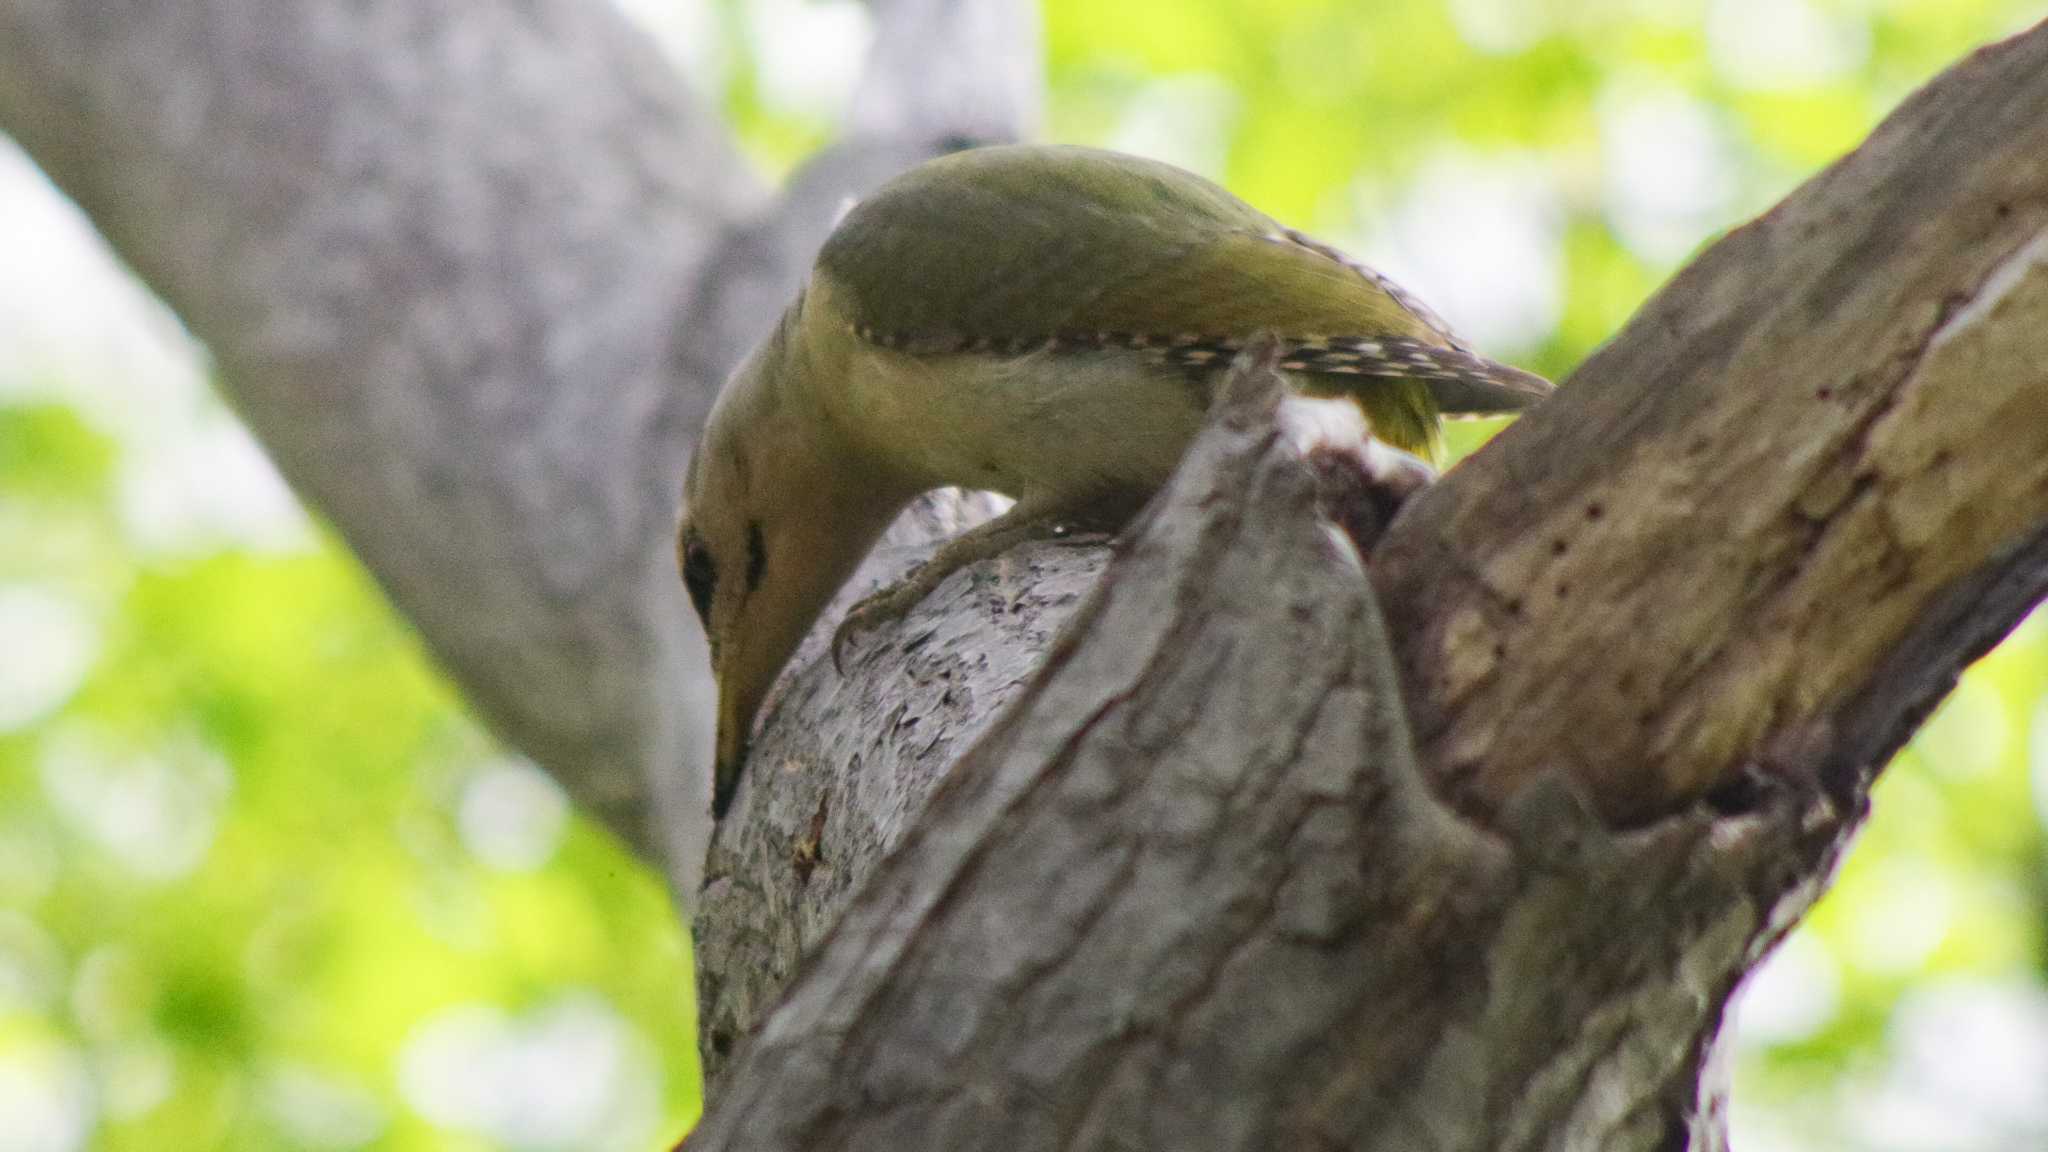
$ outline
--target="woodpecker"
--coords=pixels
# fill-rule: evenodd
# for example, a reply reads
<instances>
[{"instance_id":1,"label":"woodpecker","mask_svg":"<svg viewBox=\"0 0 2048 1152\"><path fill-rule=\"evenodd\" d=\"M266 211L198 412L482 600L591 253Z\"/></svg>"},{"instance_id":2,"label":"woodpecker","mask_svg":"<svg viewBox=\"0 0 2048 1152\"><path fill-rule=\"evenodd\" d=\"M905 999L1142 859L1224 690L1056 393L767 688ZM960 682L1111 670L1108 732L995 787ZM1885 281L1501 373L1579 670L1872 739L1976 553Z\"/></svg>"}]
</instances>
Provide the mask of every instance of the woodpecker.
<instances>
[{"instance_id":1,"label":"woodpecker","mask_svg":"<svg viewBox=\"0 0 2048 1152\"><path fill-rule=\"evenodd\" d=\"M732 803L759 703L816 618L892 520L919 493L949 485L990 490L1015 499L1010 511L949 541L911 577L857 605L833 641L909 610L951 572L1056 524L1118 519L1163 485L1201 426L1224 368L1256 336L1277 344L1278 365L1302 394L1355 401L1375 438L1433 461L1440 417L1522 410L1552 391L1547 380L1474 353L1423 303L1366 265L1276 222L1212 182L1162 162L1076 146L1011 145L964 151L916 166L850 209L824 245L807 282L767 337L724 383L687 471L678 552L683 579L709 639L719 696L712 811L721 818Z\"/></svg>"}]
</instances>

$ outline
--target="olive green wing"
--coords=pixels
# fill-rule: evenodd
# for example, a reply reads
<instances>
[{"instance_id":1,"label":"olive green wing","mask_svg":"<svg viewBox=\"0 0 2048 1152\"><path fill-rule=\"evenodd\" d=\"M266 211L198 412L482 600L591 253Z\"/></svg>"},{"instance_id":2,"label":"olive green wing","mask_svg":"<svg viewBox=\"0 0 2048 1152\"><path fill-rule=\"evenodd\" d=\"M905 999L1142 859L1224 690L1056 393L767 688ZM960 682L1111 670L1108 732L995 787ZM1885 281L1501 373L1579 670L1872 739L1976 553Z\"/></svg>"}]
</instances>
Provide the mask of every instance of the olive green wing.
<instances>
[{"instance_id":1,"label":"olive green wing","mask_svg":"<svg viewBox=\"0 0 2048 1152\"><path fill-rule=\"evenodd\" d=\"M1043 146L1010 146L971 150L921 165L854 207L819 255L819 268L842 289L856 324L920 344L1045 339L1062 333L1101 332L1157 336L1190 333L1221 337L1272 329L1300 335L1427 334L1428 325L1347 267L1290 240L1280 226L1216 185L1166 164L1089 149Z\"/></svg>"},{"instance_id":2,"label":"olive green wing","mask_svg":"<svg viewBox=\"0 0 2048 1152\"><path fill-rule=\"evenodd\" d=\"M1391 283L1334 251L1281 226L1215 184L1169 165L1094 149L1010 145L959 153L916 168L852 209L822 250L817 271L831 280L853 326L873 340L909 350L1024 349L1051 341L1111 343L1224 354L1255 333L1271 332L1319 357L1305 372L1425 379L1446 412L1522 408L1549 391L1543 381L1469 353L1434 315Z\"/></svg>"}]
</instances>

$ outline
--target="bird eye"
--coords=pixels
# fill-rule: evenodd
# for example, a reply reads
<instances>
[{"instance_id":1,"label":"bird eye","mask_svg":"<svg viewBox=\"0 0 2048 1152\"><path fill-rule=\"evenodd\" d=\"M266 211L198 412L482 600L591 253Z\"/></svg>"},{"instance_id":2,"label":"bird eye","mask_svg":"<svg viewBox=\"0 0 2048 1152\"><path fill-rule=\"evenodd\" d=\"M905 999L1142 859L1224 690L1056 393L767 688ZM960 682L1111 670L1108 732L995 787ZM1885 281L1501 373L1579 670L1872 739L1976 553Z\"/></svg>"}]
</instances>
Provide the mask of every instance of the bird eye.
<instances>
[{"instance_id":1,"label":"bird eye","mask_svg":"<svg viewBox=\"0 0 2048 1152\"><path fill-rule=\"evenodd\" d=\"M702 536L693 531L685 533L682 552L682 577L689 595L703 625L708 630L711 625L713 595L717 580L716 564Z\"/></svg>"}]
</instances>

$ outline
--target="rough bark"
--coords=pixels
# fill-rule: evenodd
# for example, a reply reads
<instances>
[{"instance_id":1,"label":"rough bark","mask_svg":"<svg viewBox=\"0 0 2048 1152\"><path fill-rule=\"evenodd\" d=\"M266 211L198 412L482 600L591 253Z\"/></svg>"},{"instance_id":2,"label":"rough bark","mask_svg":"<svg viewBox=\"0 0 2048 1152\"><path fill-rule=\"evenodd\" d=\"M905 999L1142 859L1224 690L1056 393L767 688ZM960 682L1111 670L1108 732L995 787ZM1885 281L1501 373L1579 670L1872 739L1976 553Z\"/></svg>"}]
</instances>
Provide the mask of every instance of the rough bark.
<instances>
[{"instance_id":1,"label":"rough bark","mask_svg":"<svg viewBox=\"0 0 2048 1152\"><path fill-rule=\"evenodd\" d=\"M766 708L765 726L749 758L749 782L715 840L693 923L700 1037L707 1079L716 1073L737 1040L781 995L804 952L823 937L855 889L908 830L931 789L1019 693L1108 557L1106 544L1032 543L947 580L888 640L861 638L848 646L844 677L833 671L825 649L830 627L816 628ZM911 567L929 548L906 539L881 548L824 617L834 622L853 601ZM978 508L957 519L951 499L940 505L942 528L969 524Z\"/></svg>"},{"instance_id":2,"label":"rough bark","mask_svg":"<svg viewBox=\"0 0 2048 1152\"><path fill-rule=\"evenodd\" d=\"M1315 473L1271 418L1280 378L1252 368L1234 400L1080 607L1042 672L946 780L895 852L885 858L740 1059L693 1148L1442 1148L1653 1147L1691 1123L1701 1035L1755 946L1769 908L1752 894L1768 890L1799 814L1788 806L1728 822L1702 815L1627 838L1611 837L1558 780L1532 790L1513 815L1491 830L1461 820L1433 797L1414 757L1383 623L1357 551L1321 519ZM1618 947L1615 924L1641 943Z\"/></svg>"},{"instance_id":3,"label":"rough bark","mask_svg":"<svg viewBox=\"0 0 2048 1152\"><path fill-rule=\"evenodd\" d=\"M1907 103L1858 151L1707 252L1548 402L1406 509L1373 554L1369 582L1332 554L1301 463L1255 419L1214 428L1027 685L1014 683L1090 575L1089 557L1032 550L960 575L895 630L875 634L846 683L820 663L796 671L759 747L776 751L716 841L699 925L707 1067L738 1051L695 1147L1680 1147L1721 1141L1710 1068L1730 990L1816 897L1864 811L1874 774L1970 660L2008 630L2048 587L2048 27L1977 53ZM968 743L986 720L954 712L960 684L1014 701L956 768L919 750ZM776 991L802 948L817 950L778 1008Z\"/></svg>"},{"instance_id":4,"label":"rough bark","mask_svg":"<svg viewBox=\"0 0 2048 1152\"><path fill-rule=\"evenodd\" d=\"M1603 811L1626 823L1654 819L1730 783L1772 743L1823 725L1846 773L1888 756L1965 660L1996 641L2031 601L1968 604L2010 573L2026 584L2048 503L2048 33L2039 30L1971 57L1907 102L1859 149L1762 217L1721 240L1650 301L1614 340L1573 375L1568 396L1523 420L1488 459L1428 493L1377 555L1376 580L1391 616L1419 745L1446 787L1481 812L1498 804L1533 774L1554 766L1579 779ZM1843 727L1849 713L1876 718L1879 732ZM1912 652L1917 673L1894 665L1898 652Z\"/></svg>"},{"instance_id":5,"label":"rough bark","mask_svg":"<svg viewBox=\"0 0 2048 1152\"><path fill-rule=\"evenodd\" d=\"M299 494L334 524L494 729L556 776L576 800L693 892L706 833L710 690L700 634L676 580L671 540L683 463L723 374L780 310L844 199L963 137L1008 137L1030 129L1036 114L1037 51L1031 6L1019 0L877 0L877 47L845 139L774 197L742 164L722 125L612 7L583 0L207 0L167 5L125 0L0 0L0 124L85 211L115 249L209 347L223 387Z\"/></svg>"}]
</instances>

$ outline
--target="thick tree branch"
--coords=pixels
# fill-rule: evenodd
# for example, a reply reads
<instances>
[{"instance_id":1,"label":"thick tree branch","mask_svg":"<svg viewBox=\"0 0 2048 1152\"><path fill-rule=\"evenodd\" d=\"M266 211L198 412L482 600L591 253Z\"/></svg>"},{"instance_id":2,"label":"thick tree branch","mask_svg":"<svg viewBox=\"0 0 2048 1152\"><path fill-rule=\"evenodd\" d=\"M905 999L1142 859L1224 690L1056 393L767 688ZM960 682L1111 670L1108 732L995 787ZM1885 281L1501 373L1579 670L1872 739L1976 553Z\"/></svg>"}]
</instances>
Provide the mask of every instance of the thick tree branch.
<instances>
[{"instance_id":1,"label":"thick tree branch","mask_svg":"<svg viewBox=\"0 0 2048 1152\"><path fill-rule=\"evenodd\" d=\"M1020 691L1109 555L1105 545L1032 544L946 581L889 643L855 642L849 650L844 679L833 672L825 647L830 627L815 629L766 709L765 727L750 756L749 780L715 841L694 920L700 1035L707 1078L715 1075L735 1043L780 996L804 952L824 935L853 891L904 835L933 787ZM824 616L831 623L860 596L900 574L925 553L935 532L903 535L884 545ZM932 526L956 531L986 513L985 507L957 517L948 497Z\"/></svg>"},{"instance_id":2,"label":"thick tree branch","mask_svg":"<svg viewBox=\"0 0 2048 1152\"><path fill-rule=\"evenodd\" d=\"M867 1147L973 1147L990 1130L1020 1145L1658 1147L1719 1139L1700 1081L1732 986L1814 899L1863 810L1874 771L1970 659L2010 627L2048 588L2048 27L1978 53L1906 104L1856 153L1702 256L1547 404L1410 506L1372 557L1398 679L1379 673L1374 599L1328 562L1285 453L1265 442L1204 445L1029 688L1005 687L1042 648L1051 613L1087 581L1086 563L1017 581L1036 550L961 575L893 631L874 635L847 683L816 664L797 670L758 747L777 750L717 839L699 932L709 1066L768 1010L800 947L821 951L741 1059L695 1146ZM958 669L976 660L1017 700L958 769L902 750L965 744L988 716L956 716ZM1411 786L1406 732L1383 721L1396 682L1415 732L1414 772L1495 834L1461 823ZM892 858L887 851L929 791L933 801ZM977 651L931 644L975 630ZM1283 608L1319 623L1302 636Z\"/></svg>"},{"instance_id":3,"label":"thick tree branch","mask_svg":"<svg viewBox=\"0 0 2048 1152\"><path fill-rule=\"evenodd\" d=\"M586 2L215 0L176 4L0 0L0 123L81 206L118 252L210 348L224 388L298 492L329 517L494 726L553 772L583 806L644 849L701 805L696 781L672 769L703 741L701 653L664 544L686 445L707 407L717 377L674 377L675 304L726 227L765 200L715 120L615 10Z\"/></svg>"},{"instance_id":4,"label":"thick tree branch","mask_svg":"<svg viewBox=\"0 0 2048 1152\"><path fill-rule=\"evenodd\" d=\"M1697 817L1613 839L1558 778L1530 790L1497 835L1460 821L1434 799L1412 754L1383 625L1357 552L1319 516L1316 475L1272 419L1281 380L1260 367L1240 371L1237 394L1084 603L1038 677L950 775L896 851L884 860L744 1054L692 1148L1440 1148L1655 1147L1693 1124L1702 1044L1767 922L1778 858L1801 813L1787 803L1738 820Z\"/></svg>"},{"instance_id":5,"label":"thick tree branch","mask_svg":"<svg viewBox=\"0 0 2048 1152\"><path fill-rule=\"evenodd\" d=\"M1900 108L1862 147L1763 217L1723 239L1655 297L1617 338L1575 374L1566 393L1504 436L1480 466L1460 469L1410 509L1376 556L1375 578L1394 622L1403 680L1424 757L1459 800L1486 811L1548 768L1570 772L1609 815L1632 823L1668 814L1737 778L1772 742L1824 727L1876 764L1895 747L1960 666L2015 623L2048 578L2027 546L2048 529L2048 31L2037 30L1967 60ZM2018 595L1971 605L1961 590L2009 576ZM1935 619L1964 644L1938 653L1924 629ZM1891 659L1916 634L1917 669ZM1848 731L1849 712L1882 731Z\"/></svg>"},{"instance_id":6,"label":"thick tree branch","mask_svg":"<svg viewBox=\"0 0 2048 1152\"><path fill-rule=\"evenodd\" d=\"M0 0L0 123L85 210L117 251L210 347L224 387L298 492L333 522L495 729L553 773L580 803L694 891L704 842L710 690L700 636L674 573L671 533L683 463L719 381L780 310L844 200L964 136L1009 137L1032 124L1039 59L1027 0L928 0L878 5L879 40L848 137L774 197L745 170L723 128L611 6L579 0L364 0L204 0L182 4Z\"/></svg>"}]
</instances>

